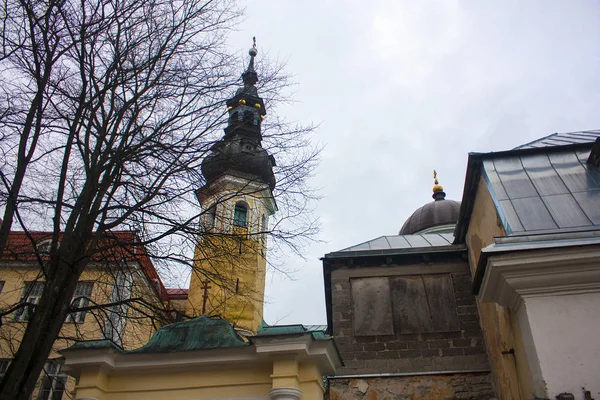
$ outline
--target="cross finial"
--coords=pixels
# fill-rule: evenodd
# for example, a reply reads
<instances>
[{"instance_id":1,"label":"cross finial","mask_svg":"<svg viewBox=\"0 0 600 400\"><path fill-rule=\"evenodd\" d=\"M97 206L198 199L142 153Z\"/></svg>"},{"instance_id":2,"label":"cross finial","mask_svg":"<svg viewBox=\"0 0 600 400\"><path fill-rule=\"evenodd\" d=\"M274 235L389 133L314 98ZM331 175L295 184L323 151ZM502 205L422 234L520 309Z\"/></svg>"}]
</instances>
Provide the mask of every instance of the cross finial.
<instances>
[{"instance_id":1,"label":"cross finial","mask_svg":"<svg viewBox=\"0 0 600 400\"><path fill-rule=\"evenodd\" d=\"M256 49L256 38L254 35L253 40L253 45L252 47Z\"/></svg>"},{"instance_id":2,"label":"cross finial","mask_svg":"<svg viewBox=\"0 0 600 400\"><path fill-rule=\"evenodd\" d=\"M437 178L437 172L434 168L433 173L434 183L433 190L434 194L434 198L436 198L436 193L443 193L443 188L439 183L438 179Z\"/></svg>"}]
</instances>

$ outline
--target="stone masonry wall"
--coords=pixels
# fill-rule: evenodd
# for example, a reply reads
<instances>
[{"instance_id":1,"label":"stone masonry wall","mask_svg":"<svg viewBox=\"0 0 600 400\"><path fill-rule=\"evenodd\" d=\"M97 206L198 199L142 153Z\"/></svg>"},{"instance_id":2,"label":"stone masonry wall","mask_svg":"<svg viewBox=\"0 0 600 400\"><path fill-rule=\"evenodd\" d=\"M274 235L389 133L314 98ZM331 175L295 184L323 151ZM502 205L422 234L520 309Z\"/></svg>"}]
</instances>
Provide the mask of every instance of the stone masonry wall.
<instances>
[{"instance_id":1,"label":"stone masonry wall","mask_svg":"<svg viewBox=\"0 0 600 400\"><path fill-rule=\"evenodd\" d=\"M352 302L350 278L342 272L336 270L332 275L332 296L333 334L344 364L336 375L375 373L397 373L439 371L475 370L489 368L478 317L475 298L471 293L471 280L468 268L465 262L464 268L457 268L458 272L452 272L451 275L460 327L460 331L436 333L404 334L396 333L392 335L354 336L352 320ZM390 266L390 271L396 269Z\"/></svg>"},{"instance_id":2,"label":"stone masonry wall","mask_svg":"<svg viewBox=\"0 0 600 400\"><path fill-rule=\"evenodd\" d=\"M466 374L429 375L417 376L404 376L358 379L333 378L329 380L328 400L335 400L451 400L489 400L495 398L492 390L490 373L470 373Z\"/></svg>"}]
</instances>

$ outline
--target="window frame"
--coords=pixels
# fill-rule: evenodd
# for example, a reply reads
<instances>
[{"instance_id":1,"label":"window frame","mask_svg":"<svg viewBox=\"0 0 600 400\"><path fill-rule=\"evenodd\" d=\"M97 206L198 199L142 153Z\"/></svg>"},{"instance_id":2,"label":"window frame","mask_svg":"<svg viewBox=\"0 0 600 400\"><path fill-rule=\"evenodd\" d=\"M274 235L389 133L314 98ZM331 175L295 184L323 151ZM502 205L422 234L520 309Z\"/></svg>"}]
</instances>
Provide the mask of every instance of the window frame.
<instances>
[{"instance_id":1,"label":"window frame","mask_svg":"<svg viewBox=\"0 0 600 400\"><path fill-rule=\"evenodd\" d=\"M248 204L242 201L237 201L234 206L233 219L233 226L244 228L248 228L248 220L249 208ZM243 215L243 219L242 221L241 215ZM240 211L238 214L238 209ZM242 212L243 209L243 214Z\"/></svg>"},{"instance_id":2,"label":"window frame","mask_svg":"<svg viewBox=\"0 0 600 400\"><path fill-rule=\"evenodd\" d=\"M15 315L12 321L19 322L28 322L31 317L29 311L35 312L35 308L43 294L45 286L45 282L36 281L24 282L23 292L21 298L20 302L30 304L21 306L15 311ZM38 295L38 291L33 289L42 287Z\"/></svg>"},{"instance_id":3,"label":"window frame","mask_svg":"<svg viewBox=\"0 0 600 400\"><path fill-rule=\"evenodd\" d=\"M79 281L76 286L75 292L71 301L71 308L83 308L88 306L91 299L91 295L93 290L93 282L89 281ZM65 323L84 323L87 312L86 310L68 313L65 319Z\"/></svg>"},{"instance_id":4,"label":"window frame","mask_svg":"<svg viewBox=\"0 0 600 400\"><path fill-rule=\"evenodd\" d=\"M38 392L36 399L39 400L61 400L67 388L67 375L62 372L62 365L55 360L50 360L44 365L43 374L40 381Z\"/></svg>"}]
</instances>

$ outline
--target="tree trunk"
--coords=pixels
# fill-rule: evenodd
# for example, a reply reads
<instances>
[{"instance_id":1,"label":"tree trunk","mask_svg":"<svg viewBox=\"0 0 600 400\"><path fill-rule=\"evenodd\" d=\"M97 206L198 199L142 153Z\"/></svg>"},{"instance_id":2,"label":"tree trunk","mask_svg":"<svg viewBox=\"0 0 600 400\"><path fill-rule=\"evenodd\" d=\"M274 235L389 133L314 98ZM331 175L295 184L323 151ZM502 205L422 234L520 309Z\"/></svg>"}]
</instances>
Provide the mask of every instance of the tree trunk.
<instances>
[{"instance_id":1,"label":"tree trunk","mask_svg":"<svg viewBox=\"0 0 600 400\"><path fill-rule=\"evenodd\" d=\"M5 375L0 386L0 400L29 400L37 380L52 349L53 344L62 327L64 321L82 269L79 265L75 267L62 260L58 260L56 264L56 272L51 279L45 282L44 290L38 306L28 324L21 343L26 345L20 346Z\"/></svg>"}]
</instances>

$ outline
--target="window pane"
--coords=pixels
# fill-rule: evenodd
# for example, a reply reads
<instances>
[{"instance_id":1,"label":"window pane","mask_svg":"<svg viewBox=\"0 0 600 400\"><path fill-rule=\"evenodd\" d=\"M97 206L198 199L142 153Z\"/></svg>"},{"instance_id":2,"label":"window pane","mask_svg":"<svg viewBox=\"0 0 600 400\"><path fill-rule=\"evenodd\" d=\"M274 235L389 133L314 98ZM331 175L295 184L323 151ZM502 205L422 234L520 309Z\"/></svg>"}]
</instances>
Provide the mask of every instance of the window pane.
<instances>
[{"instance_id":1,"label":"window pane","mask_svg":"<svg viewBox=\"0 0 600 400\"><path fill-rule=\"evenodd\" d=\"M247 224L247 210L244 206L238 205L236 205L234 211L234 220L233 222L235 226L246 226Z\"/></svg>"}]
</instances>

